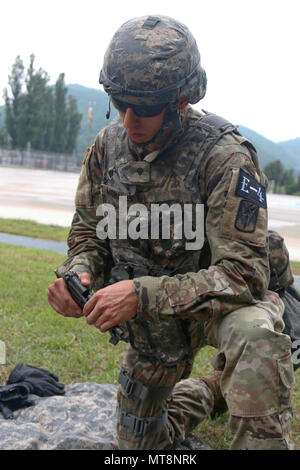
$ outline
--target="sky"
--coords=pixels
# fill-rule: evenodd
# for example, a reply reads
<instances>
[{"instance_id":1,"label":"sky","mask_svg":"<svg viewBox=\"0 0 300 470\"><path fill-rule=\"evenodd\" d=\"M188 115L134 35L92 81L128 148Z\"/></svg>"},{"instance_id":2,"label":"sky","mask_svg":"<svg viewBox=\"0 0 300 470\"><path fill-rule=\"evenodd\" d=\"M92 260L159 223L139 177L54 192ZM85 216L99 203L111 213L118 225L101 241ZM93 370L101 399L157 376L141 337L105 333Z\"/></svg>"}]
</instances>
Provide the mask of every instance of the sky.
<instances>
[{"instance_id":1,"label":"sky","mask_svg":"<svg viewBox=\"0 0 300 470\"><path fill-rule=\"evenodd\" d=\"M208 84L206 96L195 108L207 110L220 115L237 125L248 127L276 142L300 137L300 120L299 116L300 100L300 0L157 0L145 1L115 0L110 2L101 0L1 0L0 42L1 46L0 87L0 103L3 104L2 91L8 84L8 76L16 57L20 55L27 69L31 52L35 54L35 66L43 68L51 76L51 84L55 82L61 72L65 73L66 84L76 83L89 87L101 89L98 80L104 54L114 32L125 22L133 17L158 14L170 16L187 25L196 39L201 55L202 65L207 72Z\"/></svg>"}]
</instances>

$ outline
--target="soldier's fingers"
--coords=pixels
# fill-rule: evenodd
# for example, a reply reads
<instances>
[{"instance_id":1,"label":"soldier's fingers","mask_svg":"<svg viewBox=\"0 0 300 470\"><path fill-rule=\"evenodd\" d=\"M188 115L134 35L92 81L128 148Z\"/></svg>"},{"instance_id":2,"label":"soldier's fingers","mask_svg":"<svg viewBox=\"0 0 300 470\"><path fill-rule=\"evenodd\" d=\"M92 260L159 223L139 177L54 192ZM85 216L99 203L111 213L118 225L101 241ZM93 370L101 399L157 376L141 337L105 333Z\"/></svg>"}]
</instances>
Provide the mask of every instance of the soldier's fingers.
<instances>
[{"instance_id":1,"label":"soldier's fingers","mask_svg":"<svg viewBox=\"0 0 300 470\"><path fill-rule=\"evenodd\" d=\"M104 332L111 326L110 325L109 321L107 319L105 320L104 321L102 316L96 319L92 324L95 328L99 329L102 332ZM108 327L103 328L103 325L109 325Z\"/></svg>"},{"instance_id":2,"label":"soldier's fingers","mask_svg":"<svg viewBox=\"0 0 300 470\"><path fill-rule=\"evenodd\" d=\"M108 309L103 309L103 312L101 316L95 321L93 325L97 328L101 330L103 332L107 331L108 329L119 324L118 315L111 310L107 308Z\"/></svg>"},{"instance_id":3,"label":"soldier's fingers","mask_svg":"<svg viewBox=\"0 0 300 470\"><path fill-rule=\"evenodd\" d=\"M53 285L48 288L48 302L54 309L56 311L64 316L72 316L77 317L82 316L82 312L80 308L74 301L69 294L69 293L62 290L62 292Z\"/></svg>"},{"instance_id":4,"label":"soldier's fingers","mask_svg":"<svg viewBox=\"0 0 300 470\"><path fill-rule=\"evenodd\" d=\"M111 321L107 321L103 323L96 327L101 330L100 331L104 333L105 332L110 328L115 325L112 324Z\"/></svg>"},{"instance_id":5,"label":"soldier's fingers","mask_svg":"<svg viewBox=\"0 0 300 470\"><path fill-rule=\"evenodd\" d=\"M97 296L95 295L93 295L88 301L85 305L83 309L83 314L86 316L90 314L97 304L98 300L99 300Z\"/></svg>"},{"instance_id":6,"label":"soldier's fingers","mask_svg":"<svg viewBox=\"0 0 300 470\"><path fill-rule=\"evenodd\" d=\"M95 308L90 311L91 312L86 315L86 320L89 325L93 325L98 321L101 316L101 310L99 309L97 303L95 307Z\"/></svg>"}]
</instances>

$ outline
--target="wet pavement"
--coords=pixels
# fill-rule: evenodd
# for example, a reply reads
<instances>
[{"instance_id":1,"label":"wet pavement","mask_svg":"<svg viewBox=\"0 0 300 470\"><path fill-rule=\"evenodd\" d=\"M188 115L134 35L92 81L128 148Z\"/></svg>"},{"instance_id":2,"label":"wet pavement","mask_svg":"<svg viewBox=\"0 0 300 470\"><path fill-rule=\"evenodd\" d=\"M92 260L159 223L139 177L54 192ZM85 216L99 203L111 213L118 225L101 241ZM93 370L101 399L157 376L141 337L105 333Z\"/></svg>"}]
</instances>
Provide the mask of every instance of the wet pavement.
<instances>
[{"instance_id":1,"label":"wet pavement","mask_svg":"<svg viewBox=\"0 0 300 470\"><path fill-rule=\"evenodd\" d=\"M66 243L40 239L3 233L0 232L0 243L7 243L9 244L23 246L36 249L41 249L63 254L67 254L67 250L68 248Z\"/></svg>"}]
</instances>

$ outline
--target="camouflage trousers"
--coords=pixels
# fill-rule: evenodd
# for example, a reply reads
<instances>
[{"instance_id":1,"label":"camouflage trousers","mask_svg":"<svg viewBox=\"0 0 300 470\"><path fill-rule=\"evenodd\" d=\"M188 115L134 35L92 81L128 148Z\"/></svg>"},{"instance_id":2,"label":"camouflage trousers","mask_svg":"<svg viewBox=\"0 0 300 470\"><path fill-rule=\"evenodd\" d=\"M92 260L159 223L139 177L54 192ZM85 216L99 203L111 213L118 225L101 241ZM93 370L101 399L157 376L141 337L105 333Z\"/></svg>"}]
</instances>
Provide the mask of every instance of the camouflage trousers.
<instances>
[{"instance_id":1,"label":"camouflage trousers","mask_svg":"<svg viewBox=\"0 0 300 470\"><path fill-rule=\"evenodd\" d=\"M229 410L229 423L232 436L231 449L264 450L293 449L289 434L290 423L292 418L291 397L291 388L294 382L294 375L291 357L291 342L289 337L281 333L284 326L282 321L283 307L279 298L274 302L267 300L262 302L236 310L223 317L214 318L203 326L203 337L199 342L198 326L192 320L190 325L191 339L194 355L207 343L219 348L212 360L214 368L222 371L220 382L221 391ZM208 385L202 380L189 377L192 369L193 359L187 359L176 364L176 370L167 369L158 362L151 363L130 347L123 362L122 370L125 375L137 381L140 386L146 385L147 392L137 397L127 388L121 385L118 392L118 402L117 447L121 450L137 449L152 450L173 449L203 420L213 411L214 397ZM143 428L146 421L148 429ZM192 341L197 337L197 344Z\"/></svg>"}]
</instances>

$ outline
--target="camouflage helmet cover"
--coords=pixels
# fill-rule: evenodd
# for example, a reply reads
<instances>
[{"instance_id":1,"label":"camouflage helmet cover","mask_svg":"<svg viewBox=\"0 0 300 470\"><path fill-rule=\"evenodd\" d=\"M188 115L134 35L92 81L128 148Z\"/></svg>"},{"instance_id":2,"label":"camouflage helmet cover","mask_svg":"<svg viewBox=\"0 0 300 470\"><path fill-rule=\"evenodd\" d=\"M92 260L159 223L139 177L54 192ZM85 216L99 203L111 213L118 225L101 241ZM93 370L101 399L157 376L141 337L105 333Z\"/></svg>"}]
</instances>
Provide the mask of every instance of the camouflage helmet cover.
<instances>
[{"instance_id":1,"label":"camouflage helmet cover","mask_svg":"<svg viewBox=\"0 0 300 470\"><path fill-rule=\"evenodd\" d=\"M193 105L204 97L206 90L206 75L204 70L201 66L200 55L195 39L187 27L178 21L166 16L145 16L131 19L118 29L112 39L105 54L103 67L100 73L100 82L108 94L133 104L151 105L156 104L178 102L179 98L184 98Z\"/></svg>"}]
</instances>

